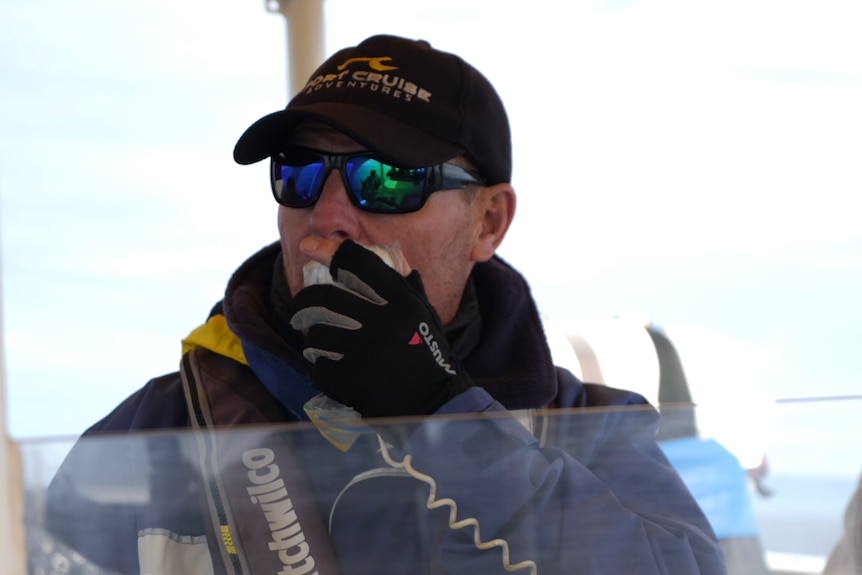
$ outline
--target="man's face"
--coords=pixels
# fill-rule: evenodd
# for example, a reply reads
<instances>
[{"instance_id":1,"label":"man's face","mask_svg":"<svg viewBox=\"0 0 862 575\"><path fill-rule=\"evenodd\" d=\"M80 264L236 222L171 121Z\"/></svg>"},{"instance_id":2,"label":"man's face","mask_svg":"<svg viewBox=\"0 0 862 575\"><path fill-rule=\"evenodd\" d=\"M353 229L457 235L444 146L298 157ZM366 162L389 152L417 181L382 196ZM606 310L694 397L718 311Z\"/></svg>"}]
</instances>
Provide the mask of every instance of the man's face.
<instances>
[{"instance_id":1,"label":"man's face","mask_svg":"<svg viewBox=\"0 0 862 575\"><path fill-rule=\"evenodd\" d=\"M319 199L313 206L306 208L279 207L278 222L286 276L293 295L303 287L303 265L309 261L299 250L299 243L305 237L314 236L341 241L349 239L365 245L388 245L398 242L410 267L420 272L429 299L446 325L457 311L465 284L473 265L472 256L474 240L480 226L479 218L461 190L433 192L423 207L415 212L404 214L383 214L364 212L352 203L338 171L333 169L325 182ZM322 125L307 123L296 129L288 143L331 153L345 153L363 151L362 146L341 133Z\"/></svg>"}]
</instances>

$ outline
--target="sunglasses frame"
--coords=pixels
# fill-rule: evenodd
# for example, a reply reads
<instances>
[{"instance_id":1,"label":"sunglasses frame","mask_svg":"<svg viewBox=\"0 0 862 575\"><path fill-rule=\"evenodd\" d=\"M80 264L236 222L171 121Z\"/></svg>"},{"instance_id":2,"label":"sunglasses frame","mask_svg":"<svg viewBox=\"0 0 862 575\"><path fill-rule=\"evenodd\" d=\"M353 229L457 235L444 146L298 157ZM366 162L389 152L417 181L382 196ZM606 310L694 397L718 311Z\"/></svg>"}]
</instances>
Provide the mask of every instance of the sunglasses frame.
<instances>
[{"instance_id":1,"label":"sunglasses frame","mask_svg":"<svg viewBox=\"0 0 862 575\"><path fill-rule=\"evenodd\" d=\"M484 180L476 171L450 163L443 163L423 168L405 168L391 164L381 159L371 152L357 152L342 154L333 154L310 148L300 147L293 147L271 157L270 170L270 183L273 196L280 205L291 208L300 209L311 207L319 200L325 183L333 169L337 169L348 196L353 204L360 210L373 213L396 214L410 213L420 210L433 192L462 189L472 185L485 186ZM389 168L398 169L425 169L425 177L420 203L405 209L397 206L391 208L380 208L361 204L361 192L353 189L345 169L348 162L357 158L364 158L374 160ZM285 165L295 167L307 166L319 161L323 162L323 173L319 180L318 188L314 190L307 202L293 205L283 202L276 188L276 182L282 179L275 176L281 172L280 166ZM317 157L315 162L304 164L289 164L278 159L284 158L293 152L297 156Z\"/></svg>"}]
</instances>

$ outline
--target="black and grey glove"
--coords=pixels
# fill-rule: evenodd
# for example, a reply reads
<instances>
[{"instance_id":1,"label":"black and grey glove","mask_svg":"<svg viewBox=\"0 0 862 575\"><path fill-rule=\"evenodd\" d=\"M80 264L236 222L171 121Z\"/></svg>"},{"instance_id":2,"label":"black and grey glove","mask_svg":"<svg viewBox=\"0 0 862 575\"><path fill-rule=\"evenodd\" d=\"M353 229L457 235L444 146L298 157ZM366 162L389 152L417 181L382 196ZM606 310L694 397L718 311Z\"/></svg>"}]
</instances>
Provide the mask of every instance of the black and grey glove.
<instances>
[{"instance_id":1,"label":"black and grey glove","mask_svg":"<svg viewBox=\"0 0 862 575\"><path fill-rule=\"evenodd\" d=\"M433 413L447 401L473 385L469 376L461 371L451 354L439 317L429 302L417 270L403 277L371 251L347 239L339 248L332 259L330 271L336 284L313 285L298 291L293 302L292 327L306 333L303 354L313 365L313 384L328 396L355 409L365 417L416 415Z\"/></svg>"}]
</instances>

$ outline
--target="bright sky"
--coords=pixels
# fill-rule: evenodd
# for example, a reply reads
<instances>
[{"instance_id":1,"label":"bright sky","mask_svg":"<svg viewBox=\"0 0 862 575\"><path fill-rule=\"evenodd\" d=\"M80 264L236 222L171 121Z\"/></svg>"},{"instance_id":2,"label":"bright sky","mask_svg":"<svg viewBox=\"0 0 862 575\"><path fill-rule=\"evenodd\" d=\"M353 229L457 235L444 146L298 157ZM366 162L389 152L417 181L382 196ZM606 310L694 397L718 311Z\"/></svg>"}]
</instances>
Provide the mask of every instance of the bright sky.
<instances>
[{"instance_id":1,"label":"bright sky","mask_svg":"<svg viewBox=\"0 0 862 575\"><path fill-rule=\"evenodd\" d=\"M862 186L862 7L854 0L607 1L557 2L326 0L326 54L379 31L423 38L472 62L490 78L507 104L513 128L518 215L501 253L527 275L544 314L562 325L634 311L647 314L661 325L698 325L721 331L755 351L766 387L779 398L847 394L862 390L862 234L857 203ZM250 253L276 238L275 205L269 193L265 166L237 167L230 157L236 138L256 118L286 105L286 23L255 0L117 2L109 0L18 2L0 2L0 219L5 353L10 430L14 437L78 434L151 377L177 369L181 338L205 319L233 269Z\"/></svg>"}]
</instances>

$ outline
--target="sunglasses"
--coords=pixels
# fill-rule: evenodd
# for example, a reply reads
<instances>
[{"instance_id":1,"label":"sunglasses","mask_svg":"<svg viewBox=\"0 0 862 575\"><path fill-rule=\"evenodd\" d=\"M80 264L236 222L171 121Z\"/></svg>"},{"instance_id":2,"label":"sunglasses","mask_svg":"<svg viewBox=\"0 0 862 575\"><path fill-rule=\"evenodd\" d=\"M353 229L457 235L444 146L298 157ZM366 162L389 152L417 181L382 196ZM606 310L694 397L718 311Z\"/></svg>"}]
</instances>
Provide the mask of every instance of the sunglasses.
<instances>
[{"instance_id":1,"label":"sunglasses","mask_svg":"<svg viewBox=\"0 0 862 575\"><path fill-rule=\"evenodd\" d=\"M423 168L405 168L392 165L378 159L372 153L328 154L306 148L290 148L272 157L270 175L272 192L277 202L285 207L298 208L310 207L318 201L325 181L332 169L338 169L352 203L360 209L369 212L394 214L414 212L422 208L431 193L443 190L460 189L472 184L484 185L482 179L474 172L453 164L445 163Z\"/></svg>"}]
</instances>

